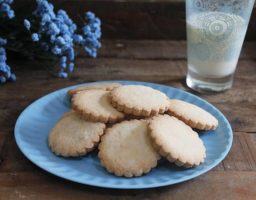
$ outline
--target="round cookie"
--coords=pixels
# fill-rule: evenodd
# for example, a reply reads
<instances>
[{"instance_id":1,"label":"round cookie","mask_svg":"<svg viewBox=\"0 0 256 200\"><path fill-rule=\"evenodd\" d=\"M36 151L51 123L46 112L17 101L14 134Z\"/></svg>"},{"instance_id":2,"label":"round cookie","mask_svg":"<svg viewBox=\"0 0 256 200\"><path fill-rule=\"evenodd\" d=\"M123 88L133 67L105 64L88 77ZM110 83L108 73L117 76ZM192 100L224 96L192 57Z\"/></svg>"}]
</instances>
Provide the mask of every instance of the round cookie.
<instances>
[{"instance_id":1,"label":"round cookie","mask_svg":"<svg viewBox=\"0 0 256 200\"><path fill-rule=\"evenodd\" d=\"M184 122L191 127L194 128L201 130L213 130L217 128L218 124L218 120L212 115L206 111L199 107L195 105L181 100L173 99L172 99L169 104L168 113L176 117Z\"/></svg>"},{"instance_id":2,"label":"round cookie","mask_svg":"<svg viewBox=\"0 0 256 200\"><path fill-rule=\"evenodd\" d=\"M105 90L110 91L113 89L118 87L122 85L118 83L94 83L96 84L83 85L70 90L67 93L71 96L72 96L78 92L91 89L101 89Z\"/></svg>"},{"instance_id":3,"label":"round cookie","mask_svg":"<svg viewBox=\"0 0 256 200\"><path fill-rule=\"evenodd\" d=\"M101 123L89 122L82 119L81 120L80 116L76 113L72 111L71 112L65 113L61 119L57 123L50 133L48 139L48 143L51 150L57 155L68 157L73 157L82 156L94 149L94 147L98 144L101 135L103 135L105 128L105 124Z\"/></svg>"},{"instance_id":4,"label":"round cookie","mask_svg":"<svg viewBox=\"0 0 256 200\"><path fill-rule=\"evenodd\" d=\"M150 139L148 135L148 122L145 120L132 120L130 121L124 121L120 123L116 124L112 127L107 129L105 134L102 138L98 148L99 148L99 152L98 156L101 160L101 164L111 173L113 173L118 176L123 176L127 177L140 176L145 173L148 173L152 168L156 167L158 159L160 158L159 154L155 151L151 143Z\"/></svg>"},{"instance_id":5,"label":"round cookie","mask_svg":"<svg viewBox=\"0 0 256 200\"><path fill-rule=\"evenodd\" d=\"M118 121L119 121L124 118L124 114L115 109L110 103L108 98L109 92L109 91L98 89L94 89L92 90L86 90L79 92L74 95L73 96L72 101L72 105L73 109L86 119L86 120L91 121L107 123L112 123Z\"/></svg>"},{"instance_id":6,"label":"round cookie","mask_svg":"<svg viewBox=\"0 0 256 200\"><path fill-rule=\"evenodd\" d=\"M149 134L152 140L154 146L157 151L164 157L171 162L173 162L179 166L189 167L196 166L204 162L204 158L206 157L206 150L204 145L202 141L199 137L197 133L193 131L191 127L187 126L185 123L174 117L167 115L160 115L152 118L152 119L149 123Z\"/></svg>"},{"instance_id":7,"label":"round cookie","mask_svg":"<svg viewBox=\"0 0 256 200\"><path fill-rule=\"evenodd\" d=\"M165 94L159 91L152 88L140 85L124 85L126 86L121 86L112 90L110 93L111 104L118 110L127 114L133 114L131 115L146 117L156 115L160 113L164 113L168 108L169 103L168 98Z\"/></svg>"}]
</instances>

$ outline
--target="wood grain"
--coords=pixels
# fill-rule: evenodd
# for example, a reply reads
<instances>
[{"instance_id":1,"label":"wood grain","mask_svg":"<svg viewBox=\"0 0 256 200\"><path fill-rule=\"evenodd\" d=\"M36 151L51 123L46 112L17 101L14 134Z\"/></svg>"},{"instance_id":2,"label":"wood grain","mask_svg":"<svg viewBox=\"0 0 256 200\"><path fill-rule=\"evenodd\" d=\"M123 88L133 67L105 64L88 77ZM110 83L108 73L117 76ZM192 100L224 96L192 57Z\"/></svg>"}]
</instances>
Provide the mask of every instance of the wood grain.
<instances>
[{"instance_id":1,"label":"wood grain","mask_svg":"<svg viewBox=\"0 0 256 200\"><path fill-rule=\"evenodd\" d=\"M5 142L5 137L6 137L1 131L0 134L0 167L2 165L3 161L4 146Z\"/></svg>"},{"instance_id":2,"label":"wood grain","mask_svg":"<svg viewBox=\"0 0 256 200\"><path fill-rule=\"evenodd\" d=\"M26 199L30 200L53 199L93 199L97 200L106 199L125 200L150 199L171 200L194 199L198 200L211 199L254 200L256 195L255 187L256 183L256 112L256 70L255 43L246 43L238 67L233 88L226 92L213 95L203 95L195 93L212 103L226 115L231 124L234 131L234 141L231 150L226 159L211 171L199 177L181 184L156 189L140 190L110 190L91 187L70 182L54 176L42 170L30 162L20 151L15 143L13 129L17 118L23 109L35 100L44 95L61 88L80 83L98 80L129 79L154 82L176 87L194 93L185 86L186 64L186 43L182 41L153 41L147 40L139 41L117 40L103 40L103 46L97 59L78 58L76 70L70 79L65 80L54 77L46 70L42 64L16 60L11 63L17 75L17 82L0 86L0 196L0 200L7 200Z\"/></svg>"},{"instance_id":3,"label":"wood grain","mask_svg":"<svg viewBox=\"0 0 256 200\"><path fill-rule=\"evenodd\" d=\"M13 127L18 114L29 104L34 100L50 92L63 87L84 82L98 80L118 80L123 79L156 82L180 88L192 92L185 84L186 66L186 62L181 60L174 61L164 60L147 60L102 58L97 59L77 59L77 69L72 75L70 80L61 80L56 78L52 78L50 74L46 71L41 69L35 70L31 70L35 65L25 64L25 66L19 65L20 68L26 67L28 69L17 70L18 84L8 84L0 94L0 98L4 99L5 103L0 105L0 125L5 123L4 129L8 124L8 128ZM228 117L235 131L248 132L256 132L256 116L254 112L256 109L256 92L255 88L256 70L255 66L256 62L253 60L242 60L239 64L235 79L234 87L227 92L215 95L200 95L216 106ZM47 87L40 87L43 85L47 85Z\"/></svg>"},{"instance_id":4,"label":"wood grain","mask_svg":"<svg viewBox=\"0 0 256 200\"><path fill-rule=\"evenodd\" d=\"M100 18L103 23L102 24L103 37L110 39L149 39L182 40L186 39L185 5L185 0L139 0L98 0L96 1L92 0L88 1L80 0L56 0L51 2L54 3L56 9L60 8L67 10L72 19L80 25L84 23L81 19L85 11L90 10L96 13ZM21 20L35 9L35 0L27 0L25 1L15 1L14 7ZM256 40L256 27L255 23L256 16L256 12L254 11L251 18L251 22L248 28L247 40Z\"/></svg>"},{"instance_id":5,"label":"wood grain","mask_svg":"<svg viewBox=\"0 0 256 200\"><path fill-rule=\"evenodd\" d=\"M5 146L8 147L4 156L4 161L0 168L0 197L7 199L20 199L24 198L31 199L67 199L71 198L78 199L84 198L107 199L138 199L142 198L155 199L204 199L207 195L212 194L208 199L221 199L228 195L232 199L253 199L255 192L254 188L256 172L256 134L248 134L237 132L234 136L234 141L232 149L227 157L218 167L204 175L185 183L159 189L145 190L137 190L133 191L123 190L118 191L114 190L99 189L69 182L49 174L35 166L25 158L17 148L12 135L8 137ZM224 185L226 189L221 189ZM214 189L215 193L210 192Z\"/></svg>"},{"instance_id":6,"label":"wood grain","mask_svg":"<svg viewBox=\"0 0 256 200\"><path fill-rule=\"evenodd\" d=\"M256 134L245 134L240 132L236 132L234 135L234 140L232 148L226 159L222 162L225 171L256 171L256 144L255 140L256 138Z\"/></svg>"},{"instance_id":7,"label":"wood grain","mask_svg":"<svg viewBox=\"0 0 256 200\"><path fill-rule=\"evenodd\" d=\"M99 200L103 199L128 200L150 199L169 200L192 199L199 200L212 199L253 200L256 194L255 187L255 180L256 172L254 171L246 172L248 171L238 171L220 172L212 171L188 182L162 188L146 190L108 190L80 185L55 178L59 180L53 180L47 175L35 174L30 172L22 173L18 173L0 174L0 183L6 180L3 187L1 183L0 193L0 197L10 200L23 199L37 200L52 199L54 200L59 199L95 199Z\"/></svg>"},{"instance_id":8,"label":"wood grain","mask_svg":"<svg viewBox=\"0 0 256 200\"><path fill-rule=\"evenodd\" d=\"M99 57L110 58L138 59L163 60L183 60L187 58L187 44L185 41L167 40L122 40L102 40L102 47L99 51ZM240 60L249 59L256 59L256 55L254 51L256 47L256 42L248 42L244 44L241 54Z\"/></svg>"}]
</instances>

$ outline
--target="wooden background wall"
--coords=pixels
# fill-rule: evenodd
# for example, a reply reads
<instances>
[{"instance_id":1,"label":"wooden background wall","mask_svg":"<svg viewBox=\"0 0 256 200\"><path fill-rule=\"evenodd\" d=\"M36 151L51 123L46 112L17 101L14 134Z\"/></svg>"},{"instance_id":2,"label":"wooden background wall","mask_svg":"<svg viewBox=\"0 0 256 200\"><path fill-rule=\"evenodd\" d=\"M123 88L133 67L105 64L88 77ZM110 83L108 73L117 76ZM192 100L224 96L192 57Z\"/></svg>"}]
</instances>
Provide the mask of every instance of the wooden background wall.
<instances>
[{"instance_id":1,"label":"wooden background wall","mask_svg":"<svg viewBox=\"0 0 256 200\"><path fill-rule=\"evenodd\" d=\"M65 9L76 22L81 23L80 16L82 16L84 11L90 10L96 13L101 19L103 23L102 27L103 31L103 38L128 39L155 39L182 40L186 39L185 14L185 0L50 0L50 2L54 2L55 7ZM14 6L19 15L27 15L35 6L35 0L16 0ZM249 40L256 40L256 13L254 9L251 19L246 39Z\"/></svg>"}]
</instances>

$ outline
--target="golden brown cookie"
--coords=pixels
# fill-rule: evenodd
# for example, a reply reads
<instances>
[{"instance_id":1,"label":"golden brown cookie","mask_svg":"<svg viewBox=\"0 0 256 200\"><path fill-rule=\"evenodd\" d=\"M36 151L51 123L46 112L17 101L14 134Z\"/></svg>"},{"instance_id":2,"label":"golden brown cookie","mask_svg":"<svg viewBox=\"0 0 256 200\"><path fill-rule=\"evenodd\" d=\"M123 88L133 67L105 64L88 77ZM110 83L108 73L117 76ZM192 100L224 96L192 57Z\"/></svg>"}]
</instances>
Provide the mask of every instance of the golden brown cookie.
<instances>
[{"instance_id":1,"label":"golden brown cookie","mask_svg":"<svg viewBox=\"0 0 256 200\"><path fill-rule=\"evenodd\" d=\"M137 116L146 117L156 115L160 113L164 113L168 108L169 103L168 98L165 94L159 91L149 87L140 85L124 85L126 86L121 86L112 90L110 93L111 104L118 110L127 114L131 114Z\"/></svg>"},{"instance_id":2,"label":"golden brown cookie","mask_svg":"<svg viewBox=\"0 0 256 200\"><path fill-rule=\"evenodd\" d=\"M191 127L194 128L202 130L213 130L217 128L218 124L218 120L212 115L206 111L199 107L195 105L181 100L173 99L172 99L169 104L168 113L178 118L184 122Z\"/></svg>"},{"instance_id":3,"label":"golden brown cookie","mask_svg":"<svg viewBox=\"0 0 256 200\"><path fill-rule=\"evenodd\" d=\"M101 123L90 122L86 121L80 117L77 113L71 111L64 115L57 123L51 131L48 138L49 148L57 155L68 157L73 157L82 156L94 149L94 148L98 143L100 139L101 135L103 135L105 128L105 124Z\"/></svg>"},{"instance_id":4,"label":"golden brown cookie","mask_svg":"<svg viewBox=\"0 0 256 200\"><path fill-rule=\"evenodd\" d=\"M108 94L109 96L109 91L104 90L100 89L92 89L90 90L85 90L75 94L72 99L72 108L87 120L90 121L107 123L111 123L119 121L123 119L124 118L124 114L115 109L110 103L109 101Z\"/></svg>"},{"instance_id":5,"label":"golden brown cookie","mask_svg":"<svg viewBox=\"0 0 256 200\"><path fill-rule=\"evenodd\" d=\"M69 95L72 96L78 92L90 89L103 89L108 91L112 91L111 90L120 86L122 85L118 83L111 83L113 82L109 83L105 82L106 83L102 82L104 83L97 83L85 85L80 86L70 90L68 92Z\"/></svg>"},{"instance_id":6,"label":"golden brown cookie","mask_svg":"<svg viewBox=\"0 0 256 200\"><path fill-rule=\"evenodd\" d=\"M157 162L160 157L157 153L152 146L150 139L148 135L148 122L145 120L132 120L130 121L124 121L120 123L116 124L112 127L107 129L105 135L103 136L99 145L99 153L98 155L101 161L101 164L111 173L113 173L118 176L125 176L127 177L140 176L145 173L147 173L153 168L157 166Z\"/></svg>"},{"instance_id":7,"label":"golden brown cookie","mask_svg":"<svg viewBox=\"0 0 256 200\"><path fill-rule=\"evenodd\" d=\"M166 158L171 162L173 162L179 166L190 167L200 165L198 164L203 163L206 156L206 150L204 145L202 141L199 137L197 133L190 127L183 122L176 118L168 115L160 115L152 118L152 119L149 123L149 134L151 137L153 144L155 148L162 156Z\"/></svg>"}]
</instances>

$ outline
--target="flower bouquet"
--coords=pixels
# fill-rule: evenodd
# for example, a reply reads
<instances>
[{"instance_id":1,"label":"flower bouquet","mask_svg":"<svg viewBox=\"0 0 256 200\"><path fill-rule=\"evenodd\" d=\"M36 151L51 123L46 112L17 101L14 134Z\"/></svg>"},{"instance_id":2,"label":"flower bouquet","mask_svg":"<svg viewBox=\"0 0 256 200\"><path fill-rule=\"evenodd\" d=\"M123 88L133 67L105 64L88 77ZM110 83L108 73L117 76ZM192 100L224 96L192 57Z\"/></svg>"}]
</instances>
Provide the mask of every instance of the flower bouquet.
<instances>
[{"instance_id":1,"label":"flower bouquet","mask_svg":"<svg viewBox=\"0 0 256 200\"><path fill-rule=\"evenodd\" d=\"M31 16L28 17L22 20L23 26L18 25L15 25L15 14L11 7L13 0L0 0L0 83L4 83L7 81L15 81L16 77L7 63L6 49L21 52L28 57L36 59L38 55L46 54L47 59L51 58L55 61L57 60L59 68L57 75L62 78L67 78L69 73L74 70L76 56L80 53L81 49L89 56L95 58L97 55L97 49L101 47L99 40L101 36L101 21L91 12L86 12L82 18L84 26L79 29L73 21L68 15L66 11L61 9L55 12L53 4L49 3L48 0L36 0L37 5ZM7 29L9 21L12 21L11 28ZM17 26L14 31L13 27Z\"/></svg>"}]
</instances>

